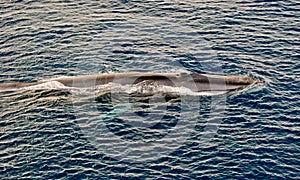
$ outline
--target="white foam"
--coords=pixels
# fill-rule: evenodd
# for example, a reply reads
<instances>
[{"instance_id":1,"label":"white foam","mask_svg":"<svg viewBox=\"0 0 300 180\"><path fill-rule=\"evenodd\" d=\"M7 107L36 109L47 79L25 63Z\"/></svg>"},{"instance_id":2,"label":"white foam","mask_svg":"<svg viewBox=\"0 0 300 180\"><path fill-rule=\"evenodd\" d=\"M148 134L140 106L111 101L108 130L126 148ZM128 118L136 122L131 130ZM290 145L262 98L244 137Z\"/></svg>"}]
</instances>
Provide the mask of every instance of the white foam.
<instances>
[{"instance_id":1,"label":"white foam","mask_svg":"<svg viewBox=\"0 0 300 180\"><path fill-rule=\"evenodd\" d=\"M61 83L57 81L47 81L47 82L31 86L21 88L21 89L28 90L46 89L70 89L70 87L68 87Z\"/></svg>"},{"instance_id":2,"label":"white foam","mask_svg":"<svg viewBox=\"0 0 300 180\"><path fill-rule=\"evenodd\" d=\"M123 85L115 83L108 83L108 84L96 86L95 91L95 93L108 92L108 91L112 93L121 93L132 94L143 95L166 94L170 94L180 96L211 96L224 94L228 92L229 91L213 91L195 92L188 88L182 86L180 87L174 87L162 85L152 84L145 84L141 83L132 85Z\"/></svg>"},{"instance_id":3,"label":"white foam","mask_svg":"<svg viewBox=\"0 0 300 180\"><path fill-rule=\"evenodd\" d=\"M188 88L182 86L180 87L174 87L162 85L155 83L154 81L150 82L146 82L144 81L140 83L131 85L123 85L116 83L110 83L102 85L98 85L93 87L83 87L81 88L65 86L65 85L59 82L54 80L50 80L43 83L18 89L19 90L34 90L53 89L57 90L64 89L69 90L73 93L90 93L92 92L96 94L100 94L105 92L118 93L134 94L135 95L145 96L159 94L166 94L178 96L210 96L221 95L226 93L229 91L209 91L195 92ZM7 89L4 90L7 91Z\"/></svg>"}]
</instances>

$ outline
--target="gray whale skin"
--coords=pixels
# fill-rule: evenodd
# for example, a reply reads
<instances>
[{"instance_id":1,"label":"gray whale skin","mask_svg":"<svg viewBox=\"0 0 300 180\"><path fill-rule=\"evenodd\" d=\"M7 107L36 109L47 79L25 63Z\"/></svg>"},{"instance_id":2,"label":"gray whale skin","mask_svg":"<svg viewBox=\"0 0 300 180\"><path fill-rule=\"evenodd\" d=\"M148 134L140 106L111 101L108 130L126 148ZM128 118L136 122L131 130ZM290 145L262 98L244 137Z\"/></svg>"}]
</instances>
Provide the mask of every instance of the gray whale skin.
<instances>
[{"instance_id":1,"label":"gray whale skin","mask_svg":"<svg viewBox=\"0 0 300 180\"><path fill-rule=\"evenodd\" d=\"M248 77L234 76L222 76L212 75L193 73L131 73L113 73L111 74L105 74L93 75L74 77L66 77L36 82L13 82L2 84L0 84L0 90L11 89L17 89L36 85L44 83L50 81L56 81L68 87L91 87L97 85L101 85L110 83L115 82L124 85L133 84L131 85L144 84L142 85L152 84L176 87L185 87L195 92L208 91L231 91L244 88L250 85L256 83L261 82Z\"/></svg>"}]
</instances>

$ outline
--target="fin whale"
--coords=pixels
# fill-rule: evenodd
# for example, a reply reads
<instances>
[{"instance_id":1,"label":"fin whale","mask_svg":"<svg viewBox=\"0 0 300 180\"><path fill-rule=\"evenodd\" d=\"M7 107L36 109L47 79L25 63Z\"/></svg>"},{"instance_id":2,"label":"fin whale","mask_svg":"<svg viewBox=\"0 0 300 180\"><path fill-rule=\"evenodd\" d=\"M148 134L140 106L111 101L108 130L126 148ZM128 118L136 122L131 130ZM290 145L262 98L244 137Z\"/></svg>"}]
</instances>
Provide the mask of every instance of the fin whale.
<instances>
[{"instance_id":1,"label":"fin whale","mask_svg":"<svg viewBox=\"0 0 300 180\"><path fill-rule=\"evenodd\" d=\"M183 86L195 92L208 91L230 91L243 88L252 84L261 82L248 77L234 76L222 76L202 74L192 73L113 73L111 74L107 74L91 75L75 77L65 77L54 79L35 82L13 82L2 84L0 84L0 90L11 89L17 89L32 86L38 85L47 82L52 81L56 81L68 87L78 87L76 88L85 87L92 87L96 85L102 85L114 82L116 82L122 85L134 84L145 83L143 84L152 83L156 83L156 85L162 85L175 87L179 87Z\"/></svg>"}]
</instances>

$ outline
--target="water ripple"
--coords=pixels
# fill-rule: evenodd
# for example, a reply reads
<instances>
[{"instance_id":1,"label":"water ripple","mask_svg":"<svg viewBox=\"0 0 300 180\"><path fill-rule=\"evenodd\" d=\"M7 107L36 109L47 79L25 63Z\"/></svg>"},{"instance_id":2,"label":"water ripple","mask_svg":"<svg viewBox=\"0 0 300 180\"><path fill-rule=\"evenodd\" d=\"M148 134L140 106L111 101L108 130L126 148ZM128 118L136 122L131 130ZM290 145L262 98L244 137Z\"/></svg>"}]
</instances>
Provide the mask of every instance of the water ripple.
<instances>
[{"instance_id":1,"label":"water ripple","mask_svg":"<svg viewBox=\"0 0 300 180\"><path fill-rule=\"evenodd\" d=\"M100 177L110 179L124 178L197 179L244 178L299 179L300 170L299 149L300 126L299 121L299 52L299 2L295 0L279 1L245 1L241 0L229 1L160 1L121 0L105 1L45 1L41 2L33 1L20 1L0 2L0 62L0 83L15 81L29 82L54 77L112 72L146 71L159 72L177 72L183 69L196 72L251 76L266 82L255 91L238 92L227 96L226 112L212 116L211 102L216 99L202 98L198 112L189 113L192 119L196 119L195 130L184 144L167 155L149 162L139 163L126 163L126 158L117 160L105 154L103 149L95 147L89 135L82 132L84 128L90 129L97 128L101 122L99 118L115 113L118 106L98 97L96 105L97 111L89 111L89 104L73 103L72 93L61 90L25 91L0 93L0 178L5 179L18 179L22 178L35 179L96 179ZM166 130L174 128L174 123L181 113L179 107L170 107L164 121L151 128L141 128L128 125L126 119L138 122L150 114L162 115L166 112L161 109L152 110L159 106L154 102L144 102L134 107L136 114L107 119L107 125L117 136L127 140L150 140L163 138ZM217 133L213 136L209 136L205 129L207 122L213 122L221 118ZM79 116L76 112L75 105L88 109ZM209 143L203 145L203 137L210 137ZM113 144L121 148L123 144ZM215 72L219 67L222 71Z\"/></svg>"}]
</instances>

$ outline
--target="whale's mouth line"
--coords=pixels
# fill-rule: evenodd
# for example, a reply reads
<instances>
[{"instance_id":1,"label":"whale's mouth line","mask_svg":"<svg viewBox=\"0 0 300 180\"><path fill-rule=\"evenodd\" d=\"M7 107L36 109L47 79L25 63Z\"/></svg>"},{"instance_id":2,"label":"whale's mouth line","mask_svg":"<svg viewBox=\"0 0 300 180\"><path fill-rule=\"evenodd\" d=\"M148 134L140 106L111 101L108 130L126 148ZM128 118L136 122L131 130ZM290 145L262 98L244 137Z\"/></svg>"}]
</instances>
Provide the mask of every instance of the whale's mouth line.
<instances>
[{"instance_id":1,"label":"whale's mouth line","mask_svg":"<svg viewBox=\"0 0 300 180\"><path fill-rule=\"evenodd\" d=\"M200 74L192 73L176 74L156 73L158 74L150 73L118 73L114 74L105 74L75 77L65 77L35 82L31 82L25 83L17 82L2 84L0 84L0 91L23 90L46 89L58 89L72 90L88 88L95 88L99 91L109 91L118 90L126 92L152 94L164 92L167 93L172 93L176 92L180 94L182 90L186 94L201 93L206 94L210 92L213 93L229 92L241 89L254 84L261 83L261 81L255 80L248 77L232 76L221 76Z\"/></svg>"}]
</instances>

